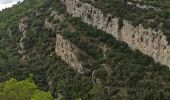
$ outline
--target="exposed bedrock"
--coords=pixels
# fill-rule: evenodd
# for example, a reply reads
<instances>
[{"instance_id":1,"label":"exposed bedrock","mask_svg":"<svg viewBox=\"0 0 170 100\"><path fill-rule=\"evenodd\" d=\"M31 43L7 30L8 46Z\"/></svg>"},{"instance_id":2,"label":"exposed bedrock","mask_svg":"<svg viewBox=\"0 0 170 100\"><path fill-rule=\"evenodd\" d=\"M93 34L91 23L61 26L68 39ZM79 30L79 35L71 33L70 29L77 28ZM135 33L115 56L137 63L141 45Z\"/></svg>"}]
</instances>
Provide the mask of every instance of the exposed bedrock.
<instances>
[{"instance_id":1,"label":"exposed bedrock","mask_svg":"<svg viewBox=\"0 0 170 100\"><path fill-rule=\"evenodd\" d=\"M116 17L114 17L110 14L104 14L101 10L94 7L90 4L81 2L82 1L76 0L60 0L66 5L66 9L68 13L74 17L79 17L83 20L82 21L106 32L106 33L110 34L116 38L118 40L120 40L125 42L132 48L140 50L142 53L152 57L156 62L160 62L161 64L166 65L170 67L170 47L168 44L167 38L166 37L160 29L144 28L141 24L137 26L136 27L131 24L131 22L124 20L122 20L122 18L120 23L120 19Z\"/></svg>"},{"instance_id":2,"label":"exposed bedrock","mask_svg":"<svg viewBox=\"0 0 170 100\"><path fill-rule=\"evenodd\" d=\"M69 42L68 40L64 39L62 35L57 34L56 37L56 44L55 51L57 55L61 57L62 61L63 60L72 67L80 73L84 73L84 70L81 63L80 62L78 58L78 54L79 52L78 48Z\"/></svg>"}]
</instances>

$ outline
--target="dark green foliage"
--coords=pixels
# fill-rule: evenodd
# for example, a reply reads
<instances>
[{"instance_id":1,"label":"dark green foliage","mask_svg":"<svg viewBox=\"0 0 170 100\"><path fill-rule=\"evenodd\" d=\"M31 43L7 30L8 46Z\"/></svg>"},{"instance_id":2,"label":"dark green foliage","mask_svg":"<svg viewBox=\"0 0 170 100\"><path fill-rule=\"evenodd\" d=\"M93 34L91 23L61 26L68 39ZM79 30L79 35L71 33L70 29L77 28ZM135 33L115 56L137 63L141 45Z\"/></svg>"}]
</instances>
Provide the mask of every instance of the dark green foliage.
<instances>
[{"instance_id":1,"label":"dark green foliage","mask_svg":"<svg viewBox=\"0 0 170 100\"><path fill-rule=\"evenodd\" d=\"M2 11L0 17L0 39L0 82L4 82L11 78L15 78L18 80L23 80L28 77L29 74L33 74L33 78L38 87L42 90L46 91L50 90L53 96L57 98L63 98L63 100L73 100L82 98L84 100L153 100L170 100L170 72L168 68L159 64L154 62L153 59L140 53L139 51L130 49L127 44L116 40L110 35L100 30L98 30L84 23L78 18L73 18L67 15L64 7L59 0L37 0L37 2L43 2L28 6L33 9L29 11L25 10L28 7L23 4L27 4L28 0L27 0L22 4L14 7L13 10L9 9ZM61 34L63 37L71 42L87 55L83 58L80 54L80 57L83 63L83 66L91 70L91 72L87 74L79 74L63 61L55 53L55 38L56 34L55 30L49 30L44 28L44 22L46 18L52 23L56 25L56 27L60 26ZM26 34L26 38L24 41L24 45L26 50L24 54L27 57L23 61L23 55L19 54L18 51L19 49L18 44L22 35L18 28L19 19L24 18L25 16L29 17L27 22L28 26ZM60 14L64 14L66 18L63 23L55 20L49 16L51 11L49 8L53 8L55 10ZM115 0L103 0L104 4L108 2L112 2L122 5L115 10L114 13L118 11L123 6L121 3ZM104 44L108 48L104 55L107 57L104 57L103 48ZM71 25L74 31L69 31L67 27ZM40 97L41 91L34 96L35 98ZM38 16L34 15L36 10L39 14ZM15 12L15 16L11 15L12 12ZM155 17L150 15L144 17ZM91 76L94 70L94 77ZM108 7L108 11L113 9ZM120 17L125 17L124 13ZM18 10L19 8L23 8L23 10ZM160 15L169 17L163 14ZM127 13L126 10L122 12ZM96 81L94 84L92 80ZM33 0L28 2L34 2ZM11 16L10 19L6 19ZM11 32L7 29L9 28Z\"/></svg>"}]
</instances>

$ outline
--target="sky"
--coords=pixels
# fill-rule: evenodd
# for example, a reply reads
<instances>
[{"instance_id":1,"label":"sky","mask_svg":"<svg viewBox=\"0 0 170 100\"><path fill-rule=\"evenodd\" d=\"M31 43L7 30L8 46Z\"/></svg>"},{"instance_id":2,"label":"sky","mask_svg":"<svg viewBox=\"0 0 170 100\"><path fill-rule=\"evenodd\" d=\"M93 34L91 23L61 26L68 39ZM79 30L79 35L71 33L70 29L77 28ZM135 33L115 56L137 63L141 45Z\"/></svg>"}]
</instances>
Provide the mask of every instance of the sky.
<instances>
[{"instance_id":1,"label":"sky","mask_svg":"<svg viewBox=\"0 0 170 100\"><path fill-rule=\"evenodd\" d=\"M21 1L22 2L24 0L0 0L0 11L5 8L9 7L13 7L11 6L18 3L17 2Z\"/></svg>"}]
</instances>

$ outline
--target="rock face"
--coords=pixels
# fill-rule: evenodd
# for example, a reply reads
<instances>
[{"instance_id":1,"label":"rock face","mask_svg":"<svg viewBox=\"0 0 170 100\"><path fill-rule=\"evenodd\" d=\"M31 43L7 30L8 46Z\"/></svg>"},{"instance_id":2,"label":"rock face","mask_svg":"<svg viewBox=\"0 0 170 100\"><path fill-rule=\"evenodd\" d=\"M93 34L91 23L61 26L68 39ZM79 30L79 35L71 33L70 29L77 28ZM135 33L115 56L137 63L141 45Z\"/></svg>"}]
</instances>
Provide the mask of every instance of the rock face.
<instances>
[{"instance_id":1,"label":"rock face","mask_svg":"<svg viewBox=\"0 0 170 100\"><path fill-rule=\"evenodd\" d=\"M20 45L20 50L18 51L21 55L22 54L25 52L24 47L24 40L26 37L26 31L27 33L26 28L29 26L25 23L23 22L28 19L26 18L24 18L20 20L20 22L19 26L18 26L20 31L23 35L20 40L19 47Z\"/></svg>"},{"instance_id":2,"label":"rock face","mask_svg":"<svg viewBox=\"0 0 170 100\"><path fill-rule=\"evenodd\" d=\"M128 1L127 4L130 5L134 5L139 8L142 9L146 9L147 10L152 9L156 11L160 11L161 9L160 8L149 5L142 5L139 3L135 3Z\"/></svg>"},{"instance_id":3,"label":"rock face","mask_svg":"<svg viewBox=\"0 0 170 100\"><path fill-rule=\"evenodd\" d=\"M68 41L64 39L61 35L57 34L56 37L56 44L55 51L57 55L61 57L61 59L65 61L65 62L71 66L80 73L84 73L82 65L78 59L78 53L79 51L77 47L76 47Z\"/></svg>"},{"instance_id":4,"label":"rock face","mask_svg":"<svg viewBox=\"0 0 170 100\"><path fill-rule=\"evenodd\" d=\"M26 51L24 42L27 37L27 32L28 24L25 22L29 19L26 17L21 19L18 27L21 33L22 33L22 37L20 39L19 44L19 48L18 53L22 56L20 60L21 60L22 63L27 63L27 61L29 58L29 56L25 54Z\"/></svg>"},{"instance_id":5,"label":"rock face","mask_svg":"<svg viewBox=\"0 0 170 100\"><path fill-rule=\"evenodd\" d=\"M81 2L82 1L76 0L60 0L66 5L66 9L68 13L74 17L80 17L84 22L104 31L109 34L110 34L116 38L118 40L120 40L125 42L132 48L140 50L142 53L147 55L153 58L156 62L160 62L161 64L166 65L170 67L170 47L168 44L167 38L166 37L160 29L155 29L149 28L145 29L142 24L135 27L131 24L131 22L124 20L120 22L120 19L112 16L109 14L104 14L101 10L94 7L90 4Z\"/></svg>"}]
</instances>

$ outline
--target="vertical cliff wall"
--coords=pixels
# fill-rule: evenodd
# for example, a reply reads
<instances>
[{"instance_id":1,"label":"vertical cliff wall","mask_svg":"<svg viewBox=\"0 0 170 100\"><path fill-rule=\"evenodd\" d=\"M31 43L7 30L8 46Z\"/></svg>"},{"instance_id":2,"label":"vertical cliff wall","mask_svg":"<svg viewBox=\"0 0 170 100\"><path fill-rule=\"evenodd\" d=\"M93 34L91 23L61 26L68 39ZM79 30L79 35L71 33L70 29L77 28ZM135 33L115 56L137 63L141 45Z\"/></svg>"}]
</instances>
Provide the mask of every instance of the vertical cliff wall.
<instances>
[{"instance_id":1,"label":"vertical cliff wall","mask_svg":"<svg viewBox=\"0 0 170 100\"><path fill-rule=\"evenodd\" d=\"M170 67L170 47L168 44L167 38L166 37L160 29L155 29L149 28L145 29L142 24L137 26L136 27L131 24L131 22L124 20L120 23L120 19L112 16L113 15L108 14L104 14L101 10L94 7L90 4L81 2L82 1L76 0L60 0L65 4L67 12L74 17L79 17L83 20L82 21L104 31L109 34L110 34L116 38L118 40L120 40L125 42L132 48L140 50L142 53L152 57L156 62L160 62L162 64L166 65Z\"/></svg>"},{"instance_id":2,"label":"vertical cliff wall","mask_svg":"<svg viewBox=\"0 0 170 100\"><path fill-rule=\"evenodd\" d=\"M82 65L78 59L78 53L79 51L77 47L76 47L68 41L64 39L61 35L57 34L56 37L56 44L55 51L57 55L61 57L61 59L65 61L65 62L71 66L80 73L84 73Z\"/></svg>"}]
</instances>

